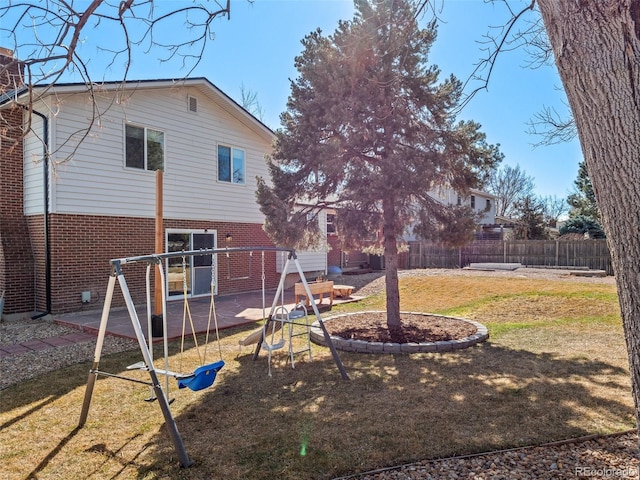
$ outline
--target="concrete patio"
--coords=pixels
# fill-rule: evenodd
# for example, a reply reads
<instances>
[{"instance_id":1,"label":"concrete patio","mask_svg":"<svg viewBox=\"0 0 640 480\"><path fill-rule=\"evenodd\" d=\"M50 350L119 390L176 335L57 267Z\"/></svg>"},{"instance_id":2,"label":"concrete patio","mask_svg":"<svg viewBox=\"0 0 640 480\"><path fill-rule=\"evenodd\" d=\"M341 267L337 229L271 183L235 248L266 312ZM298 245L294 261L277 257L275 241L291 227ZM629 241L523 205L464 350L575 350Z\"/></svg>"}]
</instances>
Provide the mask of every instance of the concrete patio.
<instances>
[{"instance_id":1,"label":"concrete patio","mask_svg":"<svg viewBox=\"0 0 640 480\"><path fill-rule=\"evenodd\" d=\"M225 329L256 322L263 319L263 303L261 291L256 291L215 297L215 310L219 329ZM89 312L62 314L54 318L55 323L76 328L84 332L97 334L100 326L102 311L97 310ZM122 307L113 307L109 312L106 331L109 335L135 339L135 332L132 321L126 308ZM188 300L189 308L196 333L206 333L209 320L210 302L210 296L193 298ZM181 338L184 312L184 304L183 299L167 302L167 330L169 339ZM136 312L145 336L149 335L146 305L136 306ZM294 306L294 290L290 288L284 292L284 305L290 311ZM269 313L275 294L275 290L267 290L265 294L265 315ZM356 301L362 297L352 296L346 298L334 297L333 305ZM316 302L320 311L325 312L331 309L326 298L323 303ZM191 328L188 313L185 318L186 322L185 333L191 335ZM215 326L213 318L211 318L210 330L214 330ZM312 308L308 311L313 314Z\"/></svg>"}]
</instances>

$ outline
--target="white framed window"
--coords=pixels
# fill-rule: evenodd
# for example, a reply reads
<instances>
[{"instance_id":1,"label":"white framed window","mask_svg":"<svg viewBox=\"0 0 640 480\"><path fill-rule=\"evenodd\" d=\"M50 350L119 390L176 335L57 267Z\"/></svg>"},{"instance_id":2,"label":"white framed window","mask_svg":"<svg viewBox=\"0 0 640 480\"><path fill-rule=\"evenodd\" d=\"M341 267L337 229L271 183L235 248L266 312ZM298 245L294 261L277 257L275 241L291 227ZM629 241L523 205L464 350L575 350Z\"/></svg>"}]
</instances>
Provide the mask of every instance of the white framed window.
<instances>
[{"instance_id":1,"label":"white framed window","mask_svg":"<svg viewBox=\"0 0 640 480\"><path fill-rule=\"evenodd\" d=\"M245 184L245 151L241 149L231 147L222 145L218 145L218 180L220 181L238 184Z\"/></svg>"},{"instance_id":2,"label":"white framed window","mask_svg":"<svg viewBox=\"0 0 640 480\"><path fill-rule=\"evenodd\" d=\"M327 214L326 219L326 224L327 234L336 234L335 215L336 214Z\"/></svg>"},{"instance_id":3,"label":"white framed window","mask_svg":"<svg viewBox=\"0 0 640 480\"><path fill-rule=\"evenodd\" d=\"M151 171L160 170L164 170L164 132L144 127L128 124L125 127L125 166L129 168L134 168Z\"/></svg>"},{"instance_id":4,"label":"white framed window","mask_svg":"<svg viewBox=\"0 0 640 480\"><path fill-rule=\"evenodd\" d=\"M476 200L475 195L471 195L470 198L470 205L472 209L475 209L476 204Z\"/></svg>"}]
</instances>

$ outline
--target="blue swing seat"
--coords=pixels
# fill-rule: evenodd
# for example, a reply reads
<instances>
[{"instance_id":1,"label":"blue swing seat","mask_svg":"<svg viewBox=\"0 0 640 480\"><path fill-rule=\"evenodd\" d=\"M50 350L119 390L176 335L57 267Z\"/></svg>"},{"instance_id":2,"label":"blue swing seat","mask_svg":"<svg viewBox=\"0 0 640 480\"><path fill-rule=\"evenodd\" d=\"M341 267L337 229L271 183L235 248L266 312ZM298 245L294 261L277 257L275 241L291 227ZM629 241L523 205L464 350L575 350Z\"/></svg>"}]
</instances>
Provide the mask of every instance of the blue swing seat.
<instances>
[{"instance_id":1,"label":"blue swing seat","mask_svg":"<svg viewBox=\"0 0 640 480\"><path fill-rule=\"evenodd\" d=\"M182 378L178 378L178 386L180 389L188 387L190 390L197 391L209 387L214 383L217 373L226 364L222 359L221 361L199 367L195 370L193 374Z\"/></svg>"}]
</instances>

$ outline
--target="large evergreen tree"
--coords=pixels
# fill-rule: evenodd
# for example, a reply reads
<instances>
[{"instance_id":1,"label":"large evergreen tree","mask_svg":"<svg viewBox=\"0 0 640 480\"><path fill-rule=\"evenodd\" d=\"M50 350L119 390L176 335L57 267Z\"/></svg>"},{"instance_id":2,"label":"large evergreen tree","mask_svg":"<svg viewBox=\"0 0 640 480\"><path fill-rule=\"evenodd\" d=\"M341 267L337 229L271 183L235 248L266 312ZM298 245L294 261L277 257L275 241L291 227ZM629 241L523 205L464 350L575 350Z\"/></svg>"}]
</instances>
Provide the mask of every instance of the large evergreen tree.
<instances>
[{"instance_id":1,"label":"large evergreen tree","mask_svg":"<svg viewBox=\"0 0 640 480\"><path fill-rule=\"evenodd\" d=\"M336 225L344 246L355 247L378 232L386 263L387 324L392 333L398 332L401 323L398 281L398 242L410 226L420 237L439 238L453 245L469 241L474 225L472 212L464 207L442 205L429 194L441 187L453 189L462 195L478 185L481 178L501 160L497 147L487 144L478 124L471 122L455 122L454 112L461 97L461 83L452 76L439 83L439 68L427 64L429 50L436 37L435 23L419 29L414 5L408 0L355 0L356 13L352 21L342 21L333 35L326 37L317 30L302 40L304 50L294 61L300 76L292 83L286 112L280 117L284 128L278 131L273 158L269 162L272 184L260 179L257 196L266 220L265 229L277 244L301 247L318 233L314 214L326 207L337 208Z\"/></svg>"},{"instance_id":2,"label":"large evergreen tree","mask_svg":"<svg viewBox=\"0 0 640 480\"><path fill-rule=\"evenodd\" d=\"M547 228L544 219L544 205L542 201L535 196L530 194L518 200L514 208L518 213L518 224L516 230L516 238L534 240L539 240L548 238Z\"/></svg>"},{"instance_id":3,"label":"large evergreen tree","mask_svg":"<svg viewBox=\"0 0 640 480\"><path fill-rule=\"evenodd\" d=\"M579 165L577 178L574 182L575 188L575 192L568 196L567 201L571 208L569 214L571 218L581 216L589 218L597 222L600 222L600 213L597 205L595 193L584 160Z\"/></svg>"}]
</instances>

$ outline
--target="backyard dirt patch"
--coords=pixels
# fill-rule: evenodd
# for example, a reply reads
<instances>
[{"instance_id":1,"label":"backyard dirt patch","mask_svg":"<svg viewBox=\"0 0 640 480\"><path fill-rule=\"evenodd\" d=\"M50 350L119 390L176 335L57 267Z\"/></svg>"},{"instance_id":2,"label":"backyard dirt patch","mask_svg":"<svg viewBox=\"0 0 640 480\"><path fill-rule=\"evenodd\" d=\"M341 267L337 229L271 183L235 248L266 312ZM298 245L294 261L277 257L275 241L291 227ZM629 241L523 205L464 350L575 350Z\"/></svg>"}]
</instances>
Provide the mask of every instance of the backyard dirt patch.
<instances>
[{"instance_id":1,"label":"backyard dirt patch","mask_svg":"<svg viewBox=\"0 0 640 480\"><path fill-rule=\"evenodd\" d=\"M419 343L456 340L468 337L476 333L477 329L475 325L457 319L439 316L407 313L401 314L401 324L399 328L391 331L386 325L386 312L366 312L359 314L353 314L340 317L339 321L326 322L326 327L330 335L352 340L360 340L370 342Z\"/></svg>"}]
</instances>

